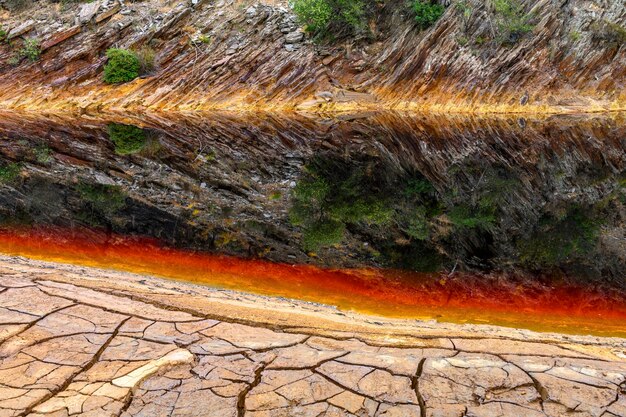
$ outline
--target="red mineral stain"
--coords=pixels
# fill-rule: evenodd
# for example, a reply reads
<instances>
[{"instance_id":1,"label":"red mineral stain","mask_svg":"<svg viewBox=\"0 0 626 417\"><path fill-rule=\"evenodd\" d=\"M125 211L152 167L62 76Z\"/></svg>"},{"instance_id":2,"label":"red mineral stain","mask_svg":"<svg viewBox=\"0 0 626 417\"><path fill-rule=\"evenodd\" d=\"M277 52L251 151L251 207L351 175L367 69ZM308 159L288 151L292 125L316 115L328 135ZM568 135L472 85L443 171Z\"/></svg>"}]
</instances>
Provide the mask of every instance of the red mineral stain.
<instances>
[{"instance_id":1,"label":"red mineral stain","mask_svg":"<svg viewBox=\"0 0 626 417\"><path fill-rule=\"evenodd\" d=\"M487 279L482 275L456 274L451 278L443 274L431 274L379 269L325 269L312 266L282 264L261 260L252 260L170 248L151 238L128 237L90 230L34 228L32 229L0 229L0 253L43 260L127 271L266 295L280 296L332 305L342 309L389 317L432 319L445 322L489 324L551 332L626 337L626 300L623 293L567 284L567 280L561 279L559 284L544 284L529 278L523 279L505 276Z\"/></svg>"}]
</instances>

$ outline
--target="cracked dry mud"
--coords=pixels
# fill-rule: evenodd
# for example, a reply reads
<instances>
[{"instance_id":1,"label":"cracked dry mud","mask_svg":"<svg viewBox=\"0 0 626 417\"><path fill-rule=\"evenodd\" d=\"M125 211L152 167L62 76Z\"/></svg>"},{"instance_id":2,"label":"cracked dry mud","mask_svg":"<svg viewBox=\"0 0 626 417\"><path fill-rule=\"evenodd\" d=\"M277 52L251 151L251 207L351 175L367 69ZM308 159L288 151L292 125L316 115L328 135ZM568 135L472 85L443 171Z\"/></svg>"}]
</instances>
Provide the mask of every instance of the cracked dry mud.
<instances>
[{"instance_id":1,"label":"cracked dry mud","mask_svg":"<svg viewBox=\"0 0 626 417\"><path fill-rule=\"evenodd\" d=\"M558 335L480 325L462 325L371 317L304 302L234 292L137 275L0 256L0 416L215 416L219 417L342 416L420 417L425 416L626 416L626 341L622 339Z\"/></svg>"}]
</instances>

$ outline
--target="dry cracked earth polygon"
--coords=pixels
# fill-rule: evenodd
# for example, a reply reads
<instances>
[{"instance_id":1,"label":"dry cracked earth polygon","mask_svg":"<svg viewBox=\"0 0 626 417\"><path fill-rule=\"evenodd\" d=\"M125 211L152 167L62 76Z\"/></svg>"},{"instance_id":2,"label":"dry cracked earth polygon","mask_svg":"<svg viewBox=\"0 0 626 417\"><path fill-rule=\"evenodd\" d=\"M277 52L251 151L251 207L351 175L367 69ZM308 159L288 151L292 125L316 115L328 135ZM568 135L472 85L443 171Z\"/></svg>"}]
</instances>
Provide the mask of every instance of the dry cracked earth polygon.
<instances>
[{"instance_id":1,"label":"dry cracked earth polygon","mask_svg":"<svg viewBox=\"0 0 626 417\"><path fill-rule=\"evenodd\" d=\"M106 273L90 287L87 281L71 284L91 270L58 271L22 260L2 259L0 274L0 416L64 417L69 416L190 416L219 417L368 416L392 417L515 416L523 417L556 416L626 416L626 359L622 341L595 339L595 344L518 340L482 335L459 337L415 337L411 343L380 343L357 332L336 336L312 326L300 332L266 324L249 325L215 319L200 307L192 288L177 282L166 288L149 278L132 278L132 284L113 291L103 287ZM155 301L146 300L147 294L160 292L180 301L186 293L193 301L188 309L165 304L166 295ZM120 280L120 272L110 279Z\"/></svg>"}]
</instances>

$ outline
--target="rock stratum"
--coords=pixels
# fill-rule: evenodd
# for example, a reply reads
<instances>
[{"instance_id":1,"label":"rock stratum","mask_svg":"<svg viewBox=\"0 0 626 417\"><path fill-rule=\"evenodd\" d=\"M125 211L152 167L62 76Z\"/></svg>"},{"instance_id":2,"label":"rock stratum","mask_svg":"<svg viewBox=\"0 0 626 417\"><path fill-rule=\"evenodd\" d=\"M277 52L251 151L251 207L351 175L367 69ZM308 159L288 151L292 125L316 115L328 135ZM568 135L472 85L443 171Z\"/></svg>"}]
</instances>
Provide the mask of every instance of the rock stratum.
<instances>
[{"instance_id":1,"label":"rock stratum","mask_svg":"<svg viewBox=\"0 0 626 417\"><path fill-rule=\"evenodd\" d=\"M559 335L478 325L459 325L381 318L338 311L327 306L284 299L264 297L137 275L2 256L0 266L0 414L4 416L274 416L416 416L623 416L626 412L626 342L622 339Z\"/></svg>"},{"instance_id":2,"label":"rock stratum","mask_svg":"<svg viewBox=\"0 0 626 417\"><path fill-rule=\"evenodd\" d=\"M107 109L198 110L231 109L255 109L306 110L318 112L363 108L421 110L440 112L541 112L610 111L625 108L626 49L624 45L626 9L620 0L523 0L524 12L529 14L532 30L510 45L499 42L492 3L475 0L449 4L442 18L430 28L419 32L407 5L399 0L380 3L370 25L370 40L349 39L329 45L315 44L305 36L285 2L194 1L188 2L157 1L139 2L96 1L88 4L11 1L2 3L27 3L21 12L0 11L0 22L10 41L0 44L0 104L3 108L91 111ZM156 50L156 69L151 75L122 86L107 86L101 81L106 49L113 47L137 49L147 46ZM37 62L9 63L25 39L39 39L43 53Z\"/></svg>"}]
</instances>

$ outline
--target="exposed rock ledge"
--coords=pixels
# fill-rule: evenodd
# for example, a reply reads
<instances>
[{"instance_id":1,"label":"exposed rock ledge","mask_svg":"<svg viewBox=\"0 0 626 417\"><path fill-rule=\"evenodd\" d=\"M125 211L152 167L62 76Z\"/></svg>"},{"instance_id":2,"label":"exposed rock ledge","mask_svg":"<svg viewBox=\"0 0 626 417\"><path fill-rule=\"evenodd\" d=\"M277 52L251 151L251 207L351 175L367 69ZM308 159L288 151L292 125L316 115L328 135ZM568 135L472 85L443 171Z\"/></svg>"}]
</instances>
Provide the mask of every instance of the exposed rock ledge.
<instances>
[{"instance_id":1,"label":"exposed rock ledge","mask_svg":"<svg viewBox=\"0 0 626 417\"><path fill-rule=\"evenodd\" d=\"M0 42L0 107L18 109L95 110L102 109L203 110L227 109L300 110L322 112L355 109L387 109L442 112L607 112L626 108L625 77L626 48L623 37L626 14L623 2L612 0L523 0L524 10L532 16L532 31L511 46L498 43L491 1L473 0L451 4L438 22L427 30L419 31L404 0L377 2L380 7L371 23L371 41L349 40L331 45L318 45L304 37L285 1L236 2L232 0L179 2L170 0L127 2L109 0L90 3L65 2L62 8L56 2L41 0L20 12L0 12L0 24L7 32L11 42ZM152 75L121 86L105 86L101 80L107 48L141 48L148 45L156 51L156 70ZM11 63L25 38L39 39L43 52L36 62L21 61L18 66Z\"/></svg>"},{"instance_id":2,"label":"exposed rock ledge","mask_svg":"<svg viewBox=\"0 0 626 417\"><path fill-rule=\"evenodd\" d=\"M560 416L626 416L626 340L546 334L488 326L458 325L369 317L309 303L239 293L137 275L0 256L0 416L220 416Z\"/></svg>"}]
</instances>

